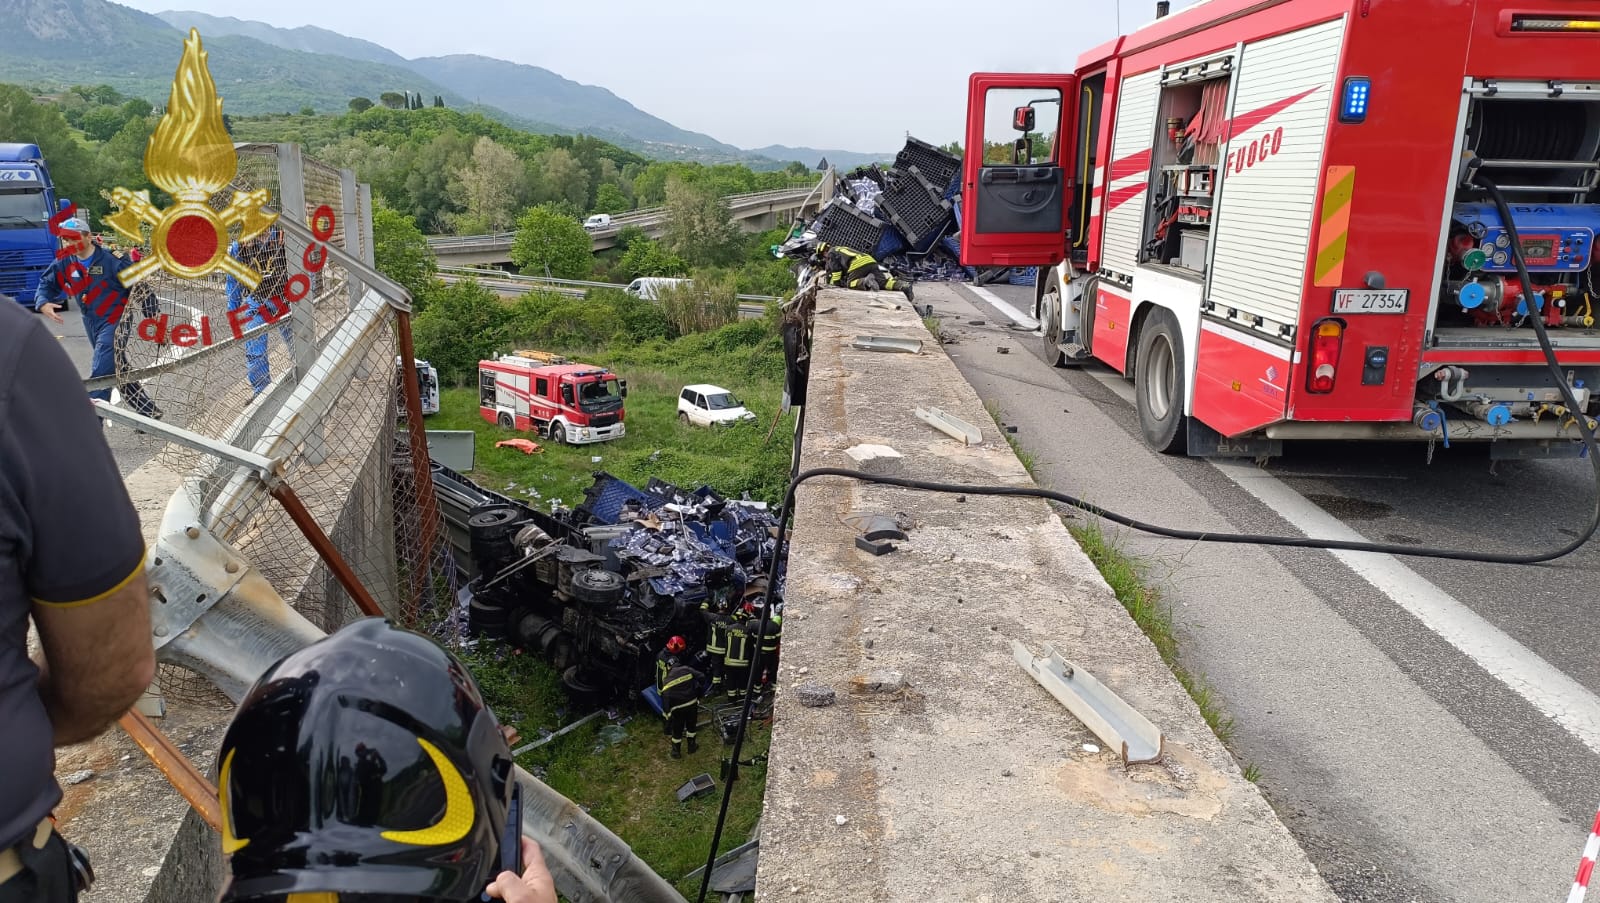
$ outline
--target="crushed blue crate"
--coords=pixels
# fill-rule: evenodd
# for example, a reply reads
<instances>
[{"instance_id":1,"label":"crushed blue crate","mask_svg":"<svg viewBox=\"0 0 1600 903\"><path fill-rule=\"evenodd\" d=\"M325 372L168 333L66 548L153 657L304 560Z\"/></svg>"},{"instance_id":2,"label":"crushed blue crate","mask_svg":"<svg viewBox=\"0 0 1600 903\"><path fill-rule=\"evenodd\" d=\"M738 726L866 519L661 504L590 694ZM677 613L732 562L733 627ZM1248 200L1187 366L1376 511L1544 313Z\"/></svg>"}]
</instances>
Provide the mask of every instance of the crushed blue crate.
<instances>
[{"instance_id":1,"label":"crushed blue crate","mask_svg":"<svg viewBox=\"0 0 1600 903\"><path fill-rule=\"evenodd\" d=\"M1010 277L1008 281L1010 285L1028 286L1032 286L1036 284L1036 278L1037 272L1035 268L1027 267L1017 267L1012 269Z\"/></svg>"}]
</instances>

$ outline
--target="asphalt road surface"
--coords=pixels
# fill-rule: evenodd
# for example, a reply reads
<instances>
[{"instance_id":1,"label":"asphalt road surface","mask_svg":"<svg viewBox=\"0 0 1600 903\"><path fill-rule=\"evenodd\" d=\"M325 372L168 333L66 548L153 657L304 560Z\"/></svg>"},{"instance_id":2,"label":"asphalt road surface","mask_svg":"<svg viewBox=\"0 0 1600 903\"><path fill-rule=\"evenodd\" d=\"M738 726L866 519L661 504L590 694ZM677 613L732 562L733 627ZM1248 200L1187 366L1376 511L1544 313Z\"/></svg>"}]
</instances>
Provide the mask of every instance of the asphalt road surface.
<instances>
[{"instance_id":1,"label":"asphalt road surface","mask_svg":"<svg viewBox=\"0 0 1600 903\"><path fill-rule=\"evenodd\" d=\"M119 425L107 423L104 428L106 437L124 477L131 473L157 453L164 443ZM56 336L85 379L89 377L91 370L92 349L86 335L81 315L75 302L72 309L62 313L63 323L57 324L42 315L38 315L52 335Z\"/></svg>"},{"instance_id":2,"label":"asphalt road surface","mask_svg":"<svg viewBox=\"0 0 1600 903\"><path fill-rule=\"evenodd\" d=\"M1335 891L1349 901L1526 901L1566 899L1600 794L1600 541L1548 566L1508 566L1161 540L1107 525L1119 546L1145 561L1148 577L1171 605L1184 665L1204 677L1235 722L1229 744L1242 764L1255 765L1263 791ZM1130 383L1105 367L1052 368L1031 328L1032 288L923 285L916 300L933 304L957 366L1035 457L1039 483L1150 522L1206 530L1350 538L1486 550L1528 550L1563 546L1584 527L1596 490L1588 461L1491 462L1482 449L1426 446L1334 443L1293 446L1266 465L1167 457L1148 450L1141 439Z\"/></svg>"}]
</instances>

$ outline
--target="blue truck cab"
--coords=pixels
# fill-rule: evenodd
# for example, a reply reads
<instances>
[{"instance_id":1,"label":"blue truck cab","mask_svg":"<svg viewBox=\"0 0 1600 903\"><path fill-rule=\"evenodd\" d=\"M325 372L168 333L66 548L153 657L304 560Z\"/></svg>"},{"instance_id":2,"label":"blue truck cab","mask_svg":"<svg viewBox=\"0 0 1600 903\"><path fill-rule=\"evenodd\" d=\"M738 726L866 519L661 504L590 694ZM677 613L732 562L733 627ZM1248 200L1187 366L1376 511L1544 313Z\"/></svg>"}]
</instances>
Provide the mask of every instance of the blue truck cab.
<instances>
[{"instance_id":1,"label":"blue truck cab","mask_svg":"<svg viewBox=\"0 0 1600 903\"><path fill-rule=\"evenodd\" d=\"M49 228L49 220L54 213L71 203L63 198L58 201L48 167L38 146L33 144L0 143L0 292L31 308L40 275L55 258L57 243Z\"/></svg>"}]
</instances>

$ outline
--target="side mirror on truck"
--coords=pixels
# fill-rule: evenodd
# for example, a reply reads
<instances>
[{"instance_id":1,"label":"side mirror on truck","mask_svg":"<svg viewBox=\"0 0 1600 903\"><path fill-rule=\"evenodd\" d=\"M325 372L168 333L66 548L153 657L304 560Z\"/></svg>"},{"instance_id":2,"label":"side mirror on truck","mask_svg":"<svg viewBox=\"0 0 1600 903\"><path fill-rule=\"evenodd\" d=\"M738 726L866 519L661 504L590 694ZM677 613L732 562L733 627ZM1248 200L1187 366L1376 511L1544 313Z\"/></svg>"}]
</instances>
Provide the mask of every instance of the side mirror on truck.
<instances>
[{"instance_id":1,"label":"side mirror on truck","mask_svg":"<svg viewBox=\"0 0 1600 903\"><path fill-rule=\"evenodd\" d=\"M626 398L628 394L628 385L626 380L619 380L620 397Z\"/></svg>"},{"instance_id":2,"label":"side mirror on truck","mask_svg":"<svg viewBox=\"0 0 1600 903\"><path fill-rule=\"evenodd\" d=\"M1027 105L1014 108L1013 123L1014 130L1020 132L1029 132L1034 129L1036 122L1036 115L1034 107Z\"/></svg>"}]
</instances>

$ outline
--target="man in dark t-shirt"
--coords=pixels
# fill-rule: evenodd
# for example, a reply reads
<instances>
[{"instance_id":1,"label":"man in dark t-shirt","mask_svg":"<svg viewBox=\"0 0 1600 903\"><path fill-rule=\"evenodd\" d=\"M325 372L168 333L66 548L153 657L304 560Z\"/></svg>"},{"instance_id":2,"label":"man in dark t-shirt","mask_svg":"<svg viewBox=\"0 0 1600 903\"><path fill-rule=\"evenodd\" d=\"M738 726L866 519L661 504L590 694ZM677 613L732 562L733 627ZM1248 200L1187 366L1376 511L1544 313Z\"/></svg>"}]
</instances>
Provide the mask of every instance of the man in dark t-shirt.
<instances>
[{"instance_id":1,"label":"man in dark t-shirt","mask_svg":"<svg viewBox=\"0 0 1600 903\"><path fill-rule=\"evenodd\" d=\"M138 518L73 364L37 318L14 303L0 305L0 764L0 903L74 901L78 886L70 848L54 831L48 817L63 795L54 778L54 748L94 739L130 708L151 681L154 671L142 535ZM38 631L42 653L30 660L27 639L30 617Z\"/></svg>"}]
</instances>

